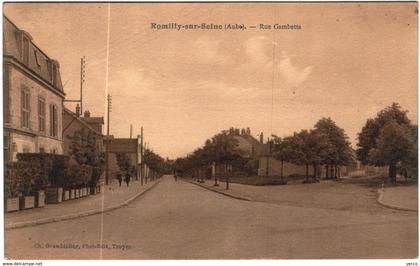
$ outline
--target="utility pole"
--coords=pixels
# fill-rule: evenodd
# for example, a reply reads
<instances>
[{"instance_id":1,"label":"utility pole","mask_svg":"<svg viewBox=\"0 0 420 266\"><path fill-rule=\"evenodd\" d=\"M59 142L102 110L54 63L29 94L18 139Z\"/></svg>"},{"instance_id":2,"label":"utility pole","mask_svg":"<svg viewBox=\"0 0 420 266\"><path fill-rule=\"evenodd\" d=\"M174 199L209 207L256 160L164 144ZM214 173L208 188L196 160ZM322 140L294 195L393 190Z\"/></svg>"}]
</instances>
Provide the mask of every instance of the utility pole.
<instances>
[{"instance_id":1,"label":"utility pole","mask_svg":"<svg viewBox=\"0 0 420 266\"><path fill-rule=\"evenodd\" d=\"M140 150L141 158L141 165L140 163L141 168L140 172L141 180L141 185L143 186L144 169L144 156L143 139L143 125L141 128L141 143L140 147L141 151Z\"/></svg>"},{"instance_id":2,"label":"utility pole","mask_svg":"<svg viewBox=\"0 0 420 266\"><path fill-rule=\"evenodd\" d=\"M80 79L80 104L81 114L83 114L83 85L85 81L85 57L84 55L81 59Z\"/></svg>"},{"instance_id":3,"label":"utility pole","mask_svg":"<svg viewBox=\"0 0 420 266\"><path fill-rule=\"evenodd\" d=\"M106 177L105 175L106 181L106 185L110 184L109 183L109 140L110 122L110 114L112 106L112 98L110 94L108 94L107 97L107 133L105 149L106 149L105 153L106 165Z\"/></svg>"},{"instance_id":4,"label":"utility pole","mask_svg":"<svg viewBox=\"0 0 420 266\"><path fill-rule=\"evenodd\" d=\"M132 139L132 131L133 127L131 123L130 125L130 139Z\"/></svg>"},{"instance_id":5,"label":"utility pole","mask_svg":"<svg viewBox=\"0 0 420 266\"><path fill-rule=\"evenodd\" d=\"M65 99L64 102L75 102L80 103L80 113L83 117L83 85L85 81L85 66L86 60L85 62L85 57L84 55L81 59L80 74L80 99L77 100Z\"/></svg>"},{"instance_id":6,"label":"utility pole","mask_svg":"<svg viewBox=\"0 0 420 266\"><path fill-rule=\"evenodd\" d=\"M147 184L147 181L150 169L149 168L147 165L146 163L146 165L147 169L145 170L147 170L145 176L145 184ZM148 148L148 144L146 141L145 146L145 152Z\"/></svg>"}]
</instances>

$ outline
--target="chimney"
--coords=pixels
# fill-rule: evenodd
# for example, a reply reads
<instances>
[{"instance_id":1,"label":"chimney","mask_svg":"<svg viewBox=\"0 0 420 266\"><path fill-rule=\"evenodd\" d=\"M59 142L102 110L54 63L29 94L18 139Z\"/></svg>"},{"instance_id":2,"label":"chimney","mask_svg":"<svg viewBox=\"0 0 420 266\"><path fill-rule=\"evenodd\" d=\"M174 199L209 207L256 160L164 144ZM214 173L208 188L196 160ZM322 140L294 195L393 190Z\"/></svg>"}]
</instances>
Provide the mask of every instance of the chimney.
<instances>
[{"instance_id":1,"label":"chimney","mask_svg":"<svg viewBox=\"0 0 420 266\"><path fill-rule=\"evenodd\" d=\"M84 113L84 117L87 118L91 117L90 116L90 112L89 111L85 111Z\"/></svg>"},{"instance_id":2,"label":"chimney","mask_svg":"<svg viewBox=\"0 0 420 266\"><path fill-rule=\"evenodd\" d=\"M263 144L264 142L264 136L262 131L260 134L260 143Z\"/></svg>"},{"instance_id":3,"label":"chimney","mask_svg":"<svg viewBox=\"0 0 420 266\"><path fill-rule=\"evenodd\" d=\"M76 112L75 112L77 117L80 117L80 107L78 103L76 106Z\"/></svg>"}]
</instances>

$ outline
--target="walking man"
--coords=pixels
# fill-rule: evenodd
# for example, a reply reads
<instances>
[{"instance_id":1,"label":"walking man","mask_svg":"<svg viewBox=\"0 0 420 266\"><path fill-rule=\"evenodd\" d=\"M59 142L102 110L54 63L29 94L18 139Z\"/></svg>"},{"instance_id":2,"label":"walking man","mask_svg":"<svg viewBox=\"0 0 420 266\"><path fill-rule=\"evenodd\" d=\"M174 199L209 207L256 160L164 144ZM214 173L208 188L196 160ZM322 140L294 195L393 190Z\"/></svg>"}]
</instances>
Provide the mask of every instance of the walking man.
<instances>
[{"instance_id":1,"label":"walking man","mask_svg":"<svg viewBox=\"0 0 420 266\"><path fill-rule=\"evenodd\" d=\"M117 179L119 183L120 188L122 184L122 175L120 173L117 175Z\"/></svg>"},{"instance_id":2,"label":"walking man","mask_svg":"<svg viewBox=\"0 0 420 266\"><path fill-rule=\"evenodd\" d=\"M129 184L131 177L129 173L127 173L125 179L125 181L127 185L128 188Z\"/></svg>"}]
</instances>

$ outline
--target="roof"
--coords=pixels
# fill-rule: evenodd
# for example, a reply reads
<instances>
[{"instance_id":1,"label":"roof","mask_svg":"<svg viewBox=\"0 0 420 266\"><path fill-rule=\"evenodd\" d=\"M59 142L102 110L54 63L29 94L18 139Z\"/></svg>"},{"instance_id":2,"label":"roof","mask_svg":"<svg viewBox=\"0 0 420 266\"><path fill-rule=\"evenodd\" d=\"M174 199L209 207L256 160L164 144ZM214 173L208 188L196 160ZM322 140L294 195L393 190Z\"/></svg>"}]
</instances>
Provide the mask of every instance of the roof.
<instances>
[{"instance_id":1,"label":"roof","mask_svg":"<svg viewBox=\"0 0 420 266\"><path fill-rule=\"evenodd\" d=\"M20 29L4 15L3 17L3 56L6 57L8 56L13 58L43 80L62 93L64 92L60 75L58 62L50 58L38 47L34 43L30 34ZM23 37L27 38L29 47L28 56L28 61L24 63L23 56ZM57 71L53 74L54 67Z\"/></svg>"},{"instance_id":2,"label":"roof","mask_svg":"<svg viewBox=\"0 0 420 266\"><path fill-rule=\"evenodd\" d=\"M108 147L108 151L113 153L117 152L132 153L137 153L138 151L138 139L136 138L110 138L109 140Z\"/></svg>"},{"instance_id":3,"label":"roof","mask_svg":"<svg viewBox=\"0 0 420 266\"><path fill-rule=\"evenodd\" d=\"M264 144L262 144L260 150L260 154L258 155L263 156L271 156L270 147L268 143Z\"/></svg>"},{"instance_id":4,"label":"roof","mask_svg":"<svg viewBox=\"0 0 420 266\"><path fill-rule=\"evenodd\" d=\"M246 140L252 145L254 146L258 146L262 145L258 140L251 135L247 134L242 134L236 137L241 137Z\"/></svg>"},{"instance_id":5,"label":"roof","mask_svg":"<svg viewBox=\"0 0 420 266\"><path fill-rule=\"evenodd\" d=\"M81 119L87 123L98 124L104 124L104 118L102 117L80 117Z\"/></svg>"},{"instance_id":6,"label":"roof","mask_svg":"<svg viewBox=\"0 0 420 266\"><path fill-rule=\"evenodd\" d=\"M74 121L77 121L83 125L83 126L92 131L96 134L101 135L102 135L101 133L96 130L87 123L85 122L73 112L70 110L66 108L64 108L64 112L68 114L74 118L73 122ZM69 127L71 123L68 126L67 124L63 130L63 132Z\"/></svg>"}]
</instances>

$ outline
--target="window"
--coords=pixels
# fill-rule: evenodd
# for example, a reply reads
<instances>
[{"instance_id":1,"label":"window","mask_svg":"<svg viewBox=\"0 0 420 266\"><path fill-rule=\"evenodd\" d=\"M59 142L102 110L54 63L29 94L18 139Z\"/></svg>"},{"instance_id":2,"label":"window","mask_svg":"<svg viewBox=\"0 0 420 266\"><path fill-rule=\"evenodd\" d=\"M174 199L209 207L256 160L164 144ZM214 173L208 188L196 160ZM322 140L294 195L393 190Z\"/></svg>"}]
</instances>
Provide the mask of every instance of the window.
<instances>
[{"instance_id":1,"label":"window","mask_svg":"<svg viewBox=\"0 0 420 266\"><path fill-rule=\"evenodd\" d=\"M38 67L41 67L40 60L39 62L38 54L36 50L34 50L34 55L36 63Z\"/></svg>"},{"instance_id":2,"label":"window","mask_svg":"<svg viewBox=\"0 0 420 266\"><path fill-rule=\"evenodd\" d=\"M29 128L30 106L30 100L29 91L25 89L22 89L21 94L21 126L24 128Z\"/></svg>"},{"instance_id":3,"label":"window","mask_svg":"<svg viewBox=\"0 0 420 266\"><path fill-rule=\"evenodd\" d=\"M39 153L45 153L45 149L43 147L39 147Z\"/></svg>"},{"instance_id":4,"label":"window","mask_svg":"<svg viewBox=\"0 0 420 266\"><path fill-rule=\"evenodd\" d=\"M24 64L28 65L29 61L29 41L27 37L23 37L23 60Z\"/></svg>"},{"instance_id":5,"label":"window","mask_svg":"<svg viewBox=\"0 0 420 266\"><path fill-rule=\"evenodd\" d=\"M51 104L50 107L50 135L53 137L57 137L58 135L58 115L57 106L53 104Z\"/></svg>"},{"instance_id":6,"label":"window","mask_svg":"<svg viewBox=\"0 0 420 266\"><path fill-rule=\"evenodd\" d=\"M10 155L9 144L10 146L9 141L9 135L6 133L5 132L4 139L4 161L6 162L10 161Z\"/></svg>"},{"instance_id":7,"label":"window","mask_svg":"<svg viewBox=\"0 0 420 266\"><path fill-rule=\"evenodd\" d=\"M38 113L39 131L41 132L45 132L45 101L42 97L38 98Z\"/></svg>"},{"instance_id":8,"label":"window","mask_svg":"<svg viewBox=\"0 0 420 266\"><path fill-rule=\"evenodd\" d=\"M52 84L55 86L57 86L57 67L55 63L53 61L52 66Z\"/></svg>"}]
</instances>

